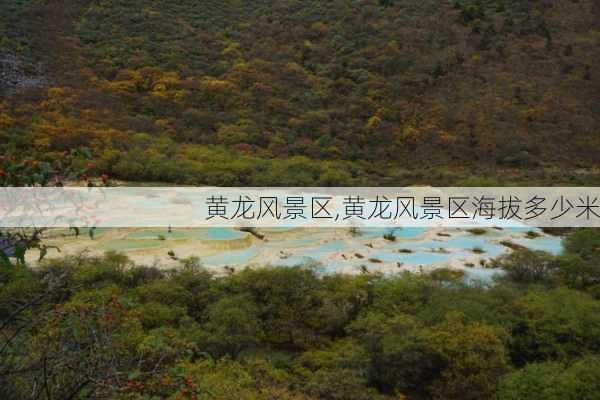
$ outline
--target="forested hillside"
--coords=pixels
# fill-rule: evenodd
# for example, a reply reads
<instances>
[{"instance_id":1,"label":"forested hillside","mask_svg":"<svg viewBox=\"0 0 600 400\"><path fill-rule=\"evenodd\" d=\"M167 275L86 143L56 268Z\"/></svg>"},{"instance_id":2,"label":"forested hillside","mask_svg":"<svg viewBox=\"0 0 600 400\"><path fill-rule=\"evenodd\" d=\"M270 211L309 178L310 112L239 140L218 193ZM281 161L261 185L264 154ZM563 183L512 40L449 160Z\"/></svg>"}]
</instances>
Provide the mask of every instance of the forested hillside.
<instances>
[{"instance_id":1,"label":"forested hillside","mask_svg":"<svg viewBox=\"0 0 600 400\"><path fill-rule=\"evenodd\" d=\"M88 148L94 160L93 169L121 179L221 185L328 185L430 181L436 183L460 183L470 175L504 176L529 181L581 183L593 175L600 158L600 4L594 0L330 0L243 1L239 0L17 0L0 4L1 63L0 144L3 153L53 162L70 148Z\"/></svg>"},{"instance_id":2,"label":"forested hillside","mask_svg":"<svg viewBox=\"0 0 600 400\"><path fill-rule=\"evenodd\" d=\"M596 229L576 231L566 239L566 253L557 257L521 249L496 261L508 274L492 286L465 285L457 271L439 269L430 275L406 273L388 277L376 274L322 276L308 268L265 268L216 277L199 265L199 259L185 259L177 270L135 265L122 255L112 254L99 258L80 256L46 262L41 268L12 267L0 269L0 398L9 399L247 400L597 400L600 387L600 235Z\"/></svg>"}]
</instances>

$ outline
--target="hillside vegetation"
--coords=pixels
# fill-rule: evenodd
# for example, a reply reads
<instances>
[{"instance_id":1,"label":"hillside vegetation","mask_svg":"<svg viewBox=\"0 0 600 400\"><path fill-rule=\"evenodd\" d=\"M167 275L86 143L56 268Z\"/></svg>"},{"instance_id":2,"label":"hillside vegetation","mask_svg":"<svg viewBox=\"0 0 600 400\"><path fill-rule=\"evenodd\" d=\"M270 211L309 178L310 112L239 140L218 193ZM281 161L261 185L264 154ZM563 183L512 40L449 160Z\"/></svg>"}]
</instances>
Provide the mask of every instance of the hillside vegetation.
<instances>
[{"instance_id":1,"label":"hillside vegetation","mask_svg":"<svg viewBox=\"0 0 600 400\"><path fill-rule=\"evenodd\" d=\"M490 286L464 283L456 271L440 269L429 275L401 274L388 277L376 274L321 276L309 268L264 268L215 277L194 258L183 260L181 268L169 270L133 264L120 254L108 254L102 258L76 257L48 261L39 269L0 264L0 396L4 399L44 399L329 400L518 400L597 400L600 387L600 232L588 228L570 234L565 241L565 254L556 257L523 249L495 260L507 272L504 278Z\"/></svg>"},{"instance_id":2,"label":"hillside vegetation","mask_svg":"<svg viewBox=\"0 0 600 400\"><path fill-rule=\"evenodd\" d=\"M592 176L600 155L600 4L594 0L329 0L252 0L64 0L17 0L0 4L2 65L22 82L4 79L0 84L4 97L0 104L0 144L2 152L53 160L70 148L90 148L99 170L121 179L221 185L327 185L426 181L456 183L472 174L519 179L582 184L579 168ZM7 66L8 56L17 58L19 66Z\"/></svg>"}]
</instances>

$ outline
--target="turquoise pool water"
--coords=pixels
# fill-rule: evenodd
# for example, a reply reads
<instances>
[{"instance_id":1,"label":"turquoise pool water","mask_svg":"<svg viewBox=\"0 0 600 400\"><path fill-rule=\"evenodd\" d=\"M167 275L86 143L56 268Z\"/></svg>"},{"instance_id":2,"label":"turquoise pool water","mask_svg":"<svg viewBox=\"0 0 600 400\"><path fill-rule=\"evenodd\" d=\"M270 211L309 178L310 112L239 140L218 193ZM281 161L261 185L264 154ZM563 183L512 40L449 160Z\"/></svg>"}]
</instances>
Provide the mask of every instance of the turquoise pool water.
<instances>
[{"instance_id":1,"label":"turquoise pool water","mask_svg":"<svg viewBox=\"0 0 600 400\"><path fill-rule=\"evenodd\" d=\"M369 247L370 239L380 238L386 232L383 230L366 230L353 238L344 240L332 240L312 246L308 240L304 243L308 245L302 249L301 254L295 254L281 259L281 265L296 265L312 261L321 261L337 254L344 254L351 258L358 252L364 259L358 261L367 264L369 259L376 259L386 263L401 263L415 265L441 264L450 261L454 258L477 254L487 258L493 258L507 252L507 248L499 242L508 239L513 242L521 244L532 249L545 251L555 254L562 252L562 246L560 237L542 236L534 239L518 238L508 238L509 235L522 232L514 230L498 231L492 230L486 235L474 235L464 232L457 232L448 237L423 240L417 238L426 231L422 229L406 229L402 238L398 234L396 241L384 242L383 247L375 248ZM277 242L277 247L286 250L294 247L286 245L286 241ZM347 260L345 264L350 265L354 261ZM405 240L406 236L412 240Z\"/></svg>"},{"instance_id":2,"label":"turquoise pool water","mask_svg":"<svg viewBox=\"0 0 600 400\"><path fill-rule=\"evenodd\" d=\"M212 240L233 240L243 238L248 235L248 233L233 229L225 228L210 228L206 230L206 238Z\"/></svg>"},{"instance_id":3,"label":"turquoise pool water","mask_svg":"<svg viewBox=\"0 0 600 400\"><path fill-rule=\"evenodd\" d=\"M562 243L560 237L546 236L533 239L526 239L528 238L514 240L515 243L522 245L529 248L533 250L538 250L548 252L555 255L559 254L562 250Z\"/></svg>"},{"instance_id":4,"label":"turquoise pool water","mask_svg":"<svg viewBox=\"0 0 600 400\"><path fill-rule=\"evenodd\" d=\"M169 233L167 229L157 229L155 230L146 230L133 232L127 235L125 239L150 239L154 240L160 237L172 239L184 239L193 237L191 233L187 231L183 230L176 230Z\"/></svg>"},{"instance_id":5,"label":"turquoise pool water","mask_svg":"<svg viewBox=\"0 0 600 400\"><path fill-rule=\"evenodd\" d=\"M254 246L241 250L225 251L215 255L204 257L201 259L203 264L207 266L219 267L228 266L243 266L246 264L254 257L258 254L258 249Z\"/></svg>"},{"instance_id":6,"label":"turquoise pool water","mask_svg":"<svg viewBox=\"0 0 600 400\"><path fill-rule=\"evenodd\" d=\"M448 253L420 252L410 253L386 252L378 251L369 256L370 258L379 260L388 263L397 263L399 262L404 264L419 265L425 265L439 263L450 260L452 254Z\"/></svg>"},{"instance_id":7,"label":"turquoise pool water","mask_svg":"<svg viewBox=\"0 0 600 400\"><path fill-rule=\"evenodd\" d=\"M216 240L233 240L246 237L248 233L229 228L212 228L204 229L200 228L192 229L173 229L170 233L167 229L161 228L163 229L157 229L141 230L130 233L124 238L129 239L156 239L160 237L167 239L193 239Z\"/></svg>"},{"instance_id":8,"label":"turquoise pool water","mask_svg":"<svg viewBox=\"0 0 600 400\"><path fill-rule=\"evenodd\" d=\"M169 233L167 229L147 229L130 232L124 237L97 242L103 250L132 251L148 249L158 256L165 256L167 249L179 254L178 245L187 253L193 251L194 241L223 241L223 246L209 255L201 256L201 262L207 267L243 267L247 265L262 265L269 264L274 266L319 265L323 273L356 272L364 268L371 270L400 271L406 267L456 265L465 267L466 280L490 281L497 271L471 266L479 264L480 258L487 259L496 257L510 250L500 243L506 240L534 249L556 254L562 251L561 237L543 235L529 240L525 235L525 230L513 229L496 230L491 228L484 235L475 235L463 230L428 231L424 228L394 229L395 240L391 241L383 238L391 229L360 229L357 234L351 234L346 230L318 230L264 229L265 240L258 240L248 233L231 228L191 229L174 229ZM107 234L108 230L97 230L96 238ZM233 244L233 241L247 237L251 240ZM82 231L81 236L87 236L87 231Z\"/></svg>"},{"instance_id":9,"label":"turquoise pool water","mask_svg":"<svg viewBox=\"0 0 600 400\"><path fill-rule=\"evenodd\" d=\"M417 237L425 232L427 228L412 227L407 228L369 228L359 229L357 236L365 238L378 238L383 237L383 235L392 233L397 239L406 239L413 238Z\"/></svg>"}]
</instances>

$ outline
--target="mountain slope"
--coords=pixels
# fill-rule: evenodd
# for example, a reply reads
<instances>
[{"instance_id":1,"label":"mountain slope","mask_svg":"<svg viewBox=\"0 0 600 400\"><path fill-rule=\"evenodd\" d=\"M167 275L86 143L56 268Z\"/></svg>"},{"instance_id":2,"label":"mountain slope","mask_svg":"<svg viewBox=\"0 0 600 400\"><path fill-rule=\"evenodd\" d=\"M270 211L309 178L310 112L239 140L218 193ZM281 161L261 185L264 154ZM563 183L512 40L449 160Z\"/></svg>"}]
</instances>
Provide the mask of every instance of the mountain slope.
<instances>
[{"instance_id":1,"label":"mountain slope","mask_svg":"<svg viewBox=\"0 0 600 400\"><path fill-rule=\"evenodd\" d=\"M13 144L26 136L42 155L80 146L91 147L101 169L121 178L163 180L185 183L236 184L334 184L363 183L365 179L398 184L400 170L411 181L415 170L503 170L546 169L557 166L570 169L598 167L600 155L600 6L594 0L476 0L440 1L392 0L272 1L113 0L53 2L20 0L21 18L7 26L10 31L21 29L29 47L28 57L43 64L49 84L4 100L3 112L12 121L4 135Z\"/></svg>"}]
</instances>

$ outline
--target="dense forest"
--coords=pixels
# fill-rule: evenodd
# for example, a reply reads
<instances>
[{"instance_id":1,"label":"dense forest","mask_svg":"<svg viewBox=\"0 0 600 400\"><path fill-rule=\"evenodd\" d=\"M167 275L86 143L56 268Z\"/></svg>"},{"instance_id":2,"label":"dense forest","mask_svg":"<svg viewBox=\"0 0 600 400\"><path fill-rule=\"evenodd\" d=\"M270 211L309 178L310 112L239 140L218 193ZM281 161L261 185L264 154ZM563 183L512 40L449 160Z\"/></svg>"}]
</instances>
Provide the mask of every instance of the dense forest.
<instances>
[{"instance_id":1,"label":"dense forest","mask_svg":"<svg viewBox=\"0 0 600 400\"><path fill-rule=\"evenodd\" d=\"M0 177L4 181L19 162L41 162L50 169L74 148L93 157L92 171L131 181L157 181L189 184L234 185L344 185L428 183L466 185L526 183L597 184L600 141L600 6L596 0L302 0L176 0L13 0L0 3L0 149L3 154Z\"/></svg>"},{"instance_id":2,"label":"dense forest","mask_svg":"<svg viewBox=\"0 0 600 400\"><path fill-rule=\"evenodd\" d=\"M522 249L494 261L507 274L493 284L465 284L459 275L440 268L429 275L402 274L390 277L376 274L321 276L317 270L302 267L249 270L218 277L213 275L194 258L183 260L181 268L170 270L132 264L123 255L109 254L100 258L81 256L46 261L42 268L31 269L22 265L0 268L0 395L1 399L67 399L338 400L438 399L443 400L598 400L600 388L600 231L588 229L573 232L565 239L565 252L558 257Z\"/></svg>"}]
</instances>

